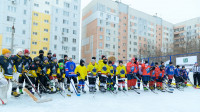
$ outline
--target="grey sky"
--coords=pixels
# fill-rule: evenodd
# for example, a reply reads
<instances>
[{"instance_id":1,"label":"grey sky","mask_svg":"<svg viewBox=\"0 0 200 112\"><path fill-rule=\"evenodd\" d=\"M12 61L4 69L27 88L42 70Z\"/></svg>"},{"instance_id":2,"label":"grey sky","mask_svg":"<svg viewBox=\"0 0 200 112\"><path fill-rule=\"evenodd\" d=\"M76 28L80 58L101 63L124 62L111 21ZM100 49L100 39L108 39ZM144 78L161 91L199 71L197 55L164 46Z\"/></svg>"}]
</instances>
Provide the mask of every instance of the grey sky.
<instances>
[{"instance_id":1,"label":"grey sky","mask_svg":"<svg viewBox=\"0 0 200 112\"><path fill-rule=\"evenodd\" d=\"M200 0L121 0L121 2L122 2L129 5L134 8L138 10L142 11L151 15L154 15L156 12L158 16L163 18L163 19L172 23L177 23L190 19L197 17L200 17ZM82 0L82 8L86 6L91 0Z\"/></svg>"}]
</instances>

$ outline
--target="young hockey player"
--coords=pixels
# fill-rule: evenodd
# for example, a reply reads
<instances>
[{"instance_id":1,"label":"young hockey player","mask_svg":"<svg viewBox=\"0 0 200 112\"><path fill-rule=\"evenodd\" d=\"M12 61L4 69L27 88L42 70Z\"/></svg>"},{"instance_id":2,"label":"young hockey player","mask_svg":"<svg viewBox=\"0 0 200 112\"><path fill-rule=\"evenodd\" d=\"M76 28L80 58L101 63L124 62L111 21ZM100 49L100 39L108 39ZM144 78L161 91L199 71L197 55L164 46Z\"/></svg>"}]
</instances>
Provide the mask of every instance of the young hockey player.
<instances>
[{"instance_id":1,"label":"young hockey player","mask_svg":"<svg viewBox=\"0 0 200 112\"><path fill-rule=\"evenodd\" d=\"M159 78L160 74L160 69L157 62L155 62L155 70L156 84L156 88L159 90L161 86L160 82L160 78L159 80L160 76Z\"/></svg>"},{"instance_id":2,"label":"young hockey player","mask_svg":"<svg viewBox=\"0 0 200 112\"><path fill-rule=\"evenodd\" d=\"M12 80L13 76L13 71L11 61L9 59L11 51L8 51L10 50L4 48L3 50L2 48L2 55L0 57L0 97L2 100L1 102L0 100L0 104L6 104L7 102L7 94L9 86L8 84L8 80ZM15 94L14 92L13 94Z\"/></svg>"},{"instance_id":3,"label":"young hockey player","mask_svg":"<svg viewBox=\"0 0 200 112\"><path fill-rule=\"evenodd\" d=\"M38 80L43 84L41 86L40 84L39 90L41 94L43 92L46 93L49 91L45 91L42 86L43 86L47 89L49 89L47 81L48 83L49 79L49 75L51 71L50 68L50 64L48 62L48 58L46 57L43 58L43 63L41 69L42 69L42 73L40 75Z\"/></svg>"},{"instance_id":4,"label":"young hockey player","mask_svg":"<svg viewBox=\"0 0 200 112\"><path fill-rule=\"evenodd\" d=\"M150 69L150 76L149 87L151 90L155 90L155 84L156 80L155 71L155 66L153 64Z\"/></svg>"},{"instance_id":5,"label":"young hockey player","mask_svg":"<svg viewBox=\"0 0 200 112\"><path fill-rule=\"evenodd\" d=\"M72 91L70 89L70 83L72 78L73 81L76 89L78 89L77 80L77 74L74 73L76 66L76 65L72 60L72 58L70 58L68 62L65 63L65 72L67 80L67 86L65 82L65 88L69 90L68 91L72 93Z\"/></svg>"},{"instance_id":6,"label":"young hockey player","mask_svg":"<svg viewBox=\"0 0 200 112\"><path fill-rule=\"evenodd\" d=\"M172 62L169 62L169 65L166 72L168 76L168 86L171 87L172 80L174 76L174 67Z\"/></svg>"},{"instance_id":7,"label":"young hockey player","mask_svg":"<svg viewBox=\"0 0 200 112\"><path fill-rule=\"evenodd\" d=\"M138 72L139 76L138 77L140 80L137 81L138 87L139 90L140 88L140 84L143 72L142 74L142 65L141 61L138 61Z\"/></svg>"},{"instance_id":8,"label":"young hockey player","mask_svg":"<svg viewBox=\"0 0 200 112\"><path fill-rule=\"evenodd\" d=\"M107 77L108 72L109 72L107 63L107 59L104 59L102 65L101 63L98 69L100 69L97 71L100 71L99 79L100 81L100 87L99 88L101 92L106 92L105 85L106 85Z\"/></svg>"},{"instance_id":9,"label":"young hockey player","mask_svg":"<svg viewBox=\"0 0 200 112\"><path fill-rule=\"evenodd\" d=\"M158 84L158 88L157 89L162 91L163 89L163 80L165 73L165 67L166 66L162 65L160 67L160 72L158 78L158 82L157 80Z\"/></svg>"},{"instance_id":10,"label":"young hockey player","mask_svg":"<svg viewBox=\"0 0 200 112\"><path fill-rule=\"evenodd\" d=\"M114 70L112 65L112 61L109 61L108 64L108 72L109 70L107 77L107 90L109 91L111 91L109 90L114 91L114 87L113 84L114 80L113 82Z\"/></svg>"},{"instance_id":11,"label":"young hockey player","mask_svg":"<svg viewBox=\"0 0 200 112\"><path fill-rule=\"evenodd\" d=\"M123 64L123 62L121 59L119 62L119 65L118 65L116 74L118 78L118 90L121 91L121 85L123 87L123 91L126 91L125 84L125 79L127 72L126 73L126 68Z\"/></svg>"},{"instance_id":12,"label":"young hockey player","mask_svg":"<svg viewBox=\"0 0 200 112\"><path fill-rule=\"evenodd\" d=\"M33 95L35 93L32 91L32 87L31 83L34 84L35 84L35 80L37 77L37 72L40 62L40 58L36 57L32 60L34 61L31 63L29 68L28 71L27 75L30 80L30 82L26 77L26 81L28 85L27 88Z\"/></svg>"},{"instance_id":13,"label":"young hockey player","mask_svg":"<svg viewBox=\"0 0 200 112\"><path fill-rule=\"evenodd\" d=\"M51 60L52 60L50 64L50 77L49 75L50 83L51 93L55 93L55 92L60 90L60 88L56 86L59 86L55 84L58 82L57 75L58 74L60 74L60 70L58 65L57 62L57 58L56 57L52 57Z\"/></svg>"},{"instance_id":14,"label":"young hockey player","mask_svg":"<svg viewBox=\"0 0 200 112\"><path fill-rule=\"evenodd\" d=\"M78 86L78 91L76 92L80 93L81 89L81 85L82 87L82 92L85 93L87 92L84 90L85 85L85 81L87 81L87 68L83 65L85 64L84 60L81 59L80 61L80 65L76 67L75 72L76 75L77 73L79 83Z\"/></svg>"},{"instance_id":15,"label":"young hockey player","mask_svg":"<svg viewBox=\"0 0 200 112\"><path fill-rule=\"evenodd\" d=\"M61 59L58 61L58 65L60 70L60 74L57 74L58 81L61 87L63 88L64 81L65 77L65 70L64 65L64 61L65 60Z\"/></svg>"},{"instance_id":16,"label":"young hockey player","mask_svg":"<svg viewBox=\"0 0 200 112\"><path fill-rule=\"evenodd\" d=\"M65 64L68 60L68 55L64 55L64 62Z\"/></svg>"},{"instance_id":17,"label":"young hockey player","mask_svg":"<svg viewBox=\"0 0 200 112\"><path fill-rule=\"evenodd\" d=\"M190 80L188 74L189 76L189 74L185 68L185 66L182 66L182 68L181 73L184 80L183 81L182 86L185 87L187 86L187 81Z\"/></svg>"},{"instance_id":18,"label":"young hockey player","mask_svg":"<svg viewBox=\"0 0 200 112\"><path fill-rule=\"evenodd\" d=\"M96 92L95 86L96 88L95 84L96 86L96 80L98 68L98 65L94 63L96 63L94 59L91 60L91 65L90 63L87 67L88 78L89 82L89 92Z\"/></svg>"},{"instance_id":19,"label":"young hockey player","mask_svg":"<svg viewBox=\"0 0 200 112\"><path fill-rule=\"evenodd\" d=\"M26 88L28 85L28 81L26 77L27 76L25 76L29 69L31 62L32 64L32 59L29 55L30 53L28 49L25 49L24 52L24 56L22 56L22 60L23 64L22 62L23 68L22 74L20 74L19 79L19 84L20 82L19 89L20 94L23 94L23 91L22 91L24 80L26 82L25 85Z\"/></svg>"},{"instance_id":20,"label":"young hockey player","mask_svg":"<svg viewBox=\"0 0 200 112\"><path fill-rule=\"evenodd\" d=\"M175 70L174 71L174 76L176 84L176 88L180 88L181 84L182 78L180 71L180 67L181 66L177 65Z\"/></svg>"},{"instance_id":21,"label":"young hockey player","mask_svg":"<svg viewBox=\"0 0 200 112\"><path fill-rule=\"evenodd\" d=\"M113 81L113 85L111 85L115 88L114 89L116 88L114 87L116 83L116 71L117 65L116 67L115 62L112 62L112 65L114 70Z\"/></svg>"},{"instance_id":22,"label":"young hockey player","mask_svg":"<svg viewBox=\"0 0 200 112\"><path fill-rule=\"evenodd\" d=\"M12 95L16 97L20 96L19 92L18 94L17 91L17 85L16 80L18 83L19 77L20 76L21 77L22 76L23 66L22 55L23 51L20 49L18 49L16 50L17 54L12 57L11 58L12 62L13 60L13 70L14 68L13 80L14 82L12 83L16 83L12 88ZM21 88L20 93L22 93L22 89ZM19 86L21 87L23 85L20 84Z\"/></svg>"},{"instance_id":23,"label":"young hockey player","mask_svg":"<svg viewBox=\"0 0 200 112\"><path fill-rule=\"evenodd\" d=\"M142 78L143 83L143 87L145 91L148 90L147 87L148 81L149 83L150 75L150 67L148 63L148 61L144 61L146 62L142 64L143 75Z\"/></svg>"},{"instance_id":24,"label":"young hockey player","mask_svg":"<svg viewBox=\"0 0 200 112\"><path fill-rule=\"evenodd\" d=\"M52 59L52 54L50 50L49 51L47 54L47 57L50 64L52 60L51 57Z\"/></svg>"}]
</instances>

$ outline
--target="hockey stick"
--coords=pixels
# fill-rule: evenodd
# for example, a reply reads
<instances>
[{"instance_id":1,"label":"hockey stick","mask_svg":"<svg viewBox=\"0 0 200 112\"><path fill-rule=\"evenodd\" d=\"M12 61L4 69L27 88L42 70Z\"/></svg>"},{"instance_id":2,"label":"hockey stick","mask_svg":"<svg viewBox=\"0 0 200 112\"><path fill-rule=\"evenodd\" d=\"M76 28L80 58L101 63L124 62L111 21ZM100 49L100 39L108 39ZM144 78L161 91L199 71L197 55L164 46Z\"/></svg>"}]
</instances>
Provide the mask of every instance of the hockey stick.
<instances>
[{"instance_id":1,"label":"hockey stick","mask_svg":"<svg viewBox=\"0 0 200 112\"><path fill-rule=\"evenodd\" d=\"M153 93L158 94L158 93L153 90L151 90L147 85L145 86L153 92ZM133 75L135 78L141 82L141 80L135 75ZM144 82L142 81L143 86L144 84Z\"/></svg>"},{"instance_id":2,"label":"hockey stick","mask_svg":"<svg viewBox=\"0 0 200 112\"><path fill-rule=\"evenodd\" d=\"M71 80L70 79L70 83L71 83L74 90L77 96L80 96L80 94L78 94Z\"/></svg>"},{"instance_id":3,"label":"hockey stick","mask_svg":"<svg viewBox=\"0 0 200 112\"><path fill-rule=\"evenodd\" d=\"M1 101L4 106L5 102L0 98Z\"/></svg>"}]
</instances>

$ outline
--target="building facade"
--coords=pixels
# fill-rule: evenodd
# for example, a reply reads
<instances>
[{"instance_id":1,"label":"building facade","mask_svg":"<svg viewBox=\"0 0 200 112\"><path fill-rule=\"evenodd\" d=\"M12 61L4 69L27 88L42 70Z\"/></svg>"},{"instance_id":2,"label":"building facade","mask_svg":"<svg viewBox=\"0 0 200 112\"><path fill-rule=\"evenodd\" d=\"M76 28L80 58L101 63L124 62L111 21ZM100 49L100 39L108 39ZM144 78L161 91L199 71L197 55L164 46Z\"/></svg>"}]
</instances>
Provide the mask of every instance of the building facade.
<instances>
[{"instance_id":1,"label":"building facade","mask_svg":"<svg viewBox=\"0 0 200 112\"><path fill-rule=\"evenodd\" d=\"M50 49L52 53L56 53L58 58L62 58L66 54L74 59L75 62L79 62L79 44L80 38L79 40L80 34L80 8L81 0L1 0L0 3L0 50L3 48L11 48L12 33L12 29L13 23L15 28L14 37L14 51L18 48L23 49L29 49L31 57L39 56L39 50L44 50L45 56Z\"/></svg>"},{"instance_id":2,"label":"building facade","mask_svg":"<svg viewBox=\"0 0 200 112\"><path fill-rule=\"evenodd\" d=\"M101 55L106 55L107 57L111 56L115 56L119 60L129 60L132 56L140 58L150 56L154 56L162 53L171 51L173 49L169 49L173 43L174 39L173 30L173 24L166 21L156 16L149 15L143 12L134 9L123 3L109 0L93 0L90 4L83 9L82 22L82 49L81 54L84 59L88 62L90 61L91 57L96 56L98 61L101 57Z\"/></svg>"}]
</instances>

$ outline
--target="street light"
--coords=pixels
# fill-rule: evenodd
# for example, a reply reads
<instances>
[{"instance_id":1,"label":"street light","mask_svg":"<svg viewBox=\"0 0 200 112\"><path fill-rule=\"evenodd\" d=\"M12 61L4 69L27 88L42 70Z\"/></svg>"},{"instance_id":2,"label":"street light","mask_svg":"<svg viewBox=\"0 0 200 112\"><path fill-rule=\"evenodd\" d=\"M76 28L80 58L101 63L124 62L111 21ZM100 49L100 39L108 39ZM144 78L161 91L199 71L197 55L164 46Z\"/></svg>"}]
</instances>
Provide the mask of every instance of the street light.
<instances>
[{"instance_id":1,"label":"street light","mask_svg":"<svg viewBox=\"0 0 200 112\"><path fill-rule=\"evenodd\" d=\"M14 44L13 46L14 42L14 35L15 31L14 22L13 23L12 29L12 33L11 46L11 53L14 54L14 50L13 48Z\"/></svg>"}]
</instances>

